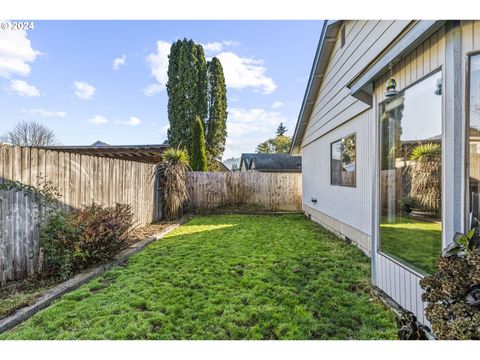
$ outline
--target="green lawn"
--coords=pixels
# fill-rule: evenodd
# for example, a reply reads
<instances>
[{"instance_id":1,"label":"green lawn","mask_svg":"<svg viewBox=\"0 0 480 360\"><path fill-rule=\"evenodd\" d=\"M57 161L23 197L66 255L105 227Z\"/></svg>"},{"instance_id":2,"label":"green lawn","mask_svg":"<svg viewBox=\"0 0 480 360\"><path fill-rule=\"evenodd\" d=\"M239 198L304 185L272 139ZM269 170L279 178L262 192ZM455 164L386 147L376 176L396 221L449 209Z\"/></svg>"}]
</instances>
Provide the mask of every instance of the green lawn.
<instances>
[{"instance_id":1,"label":"green lawn","mask_svg":"<svg viewBox=\"0 0 480 360\"><path fill-rule=\"evenodd\" d=\"M397 217L395 223L387 223L384 218L380 227L380 245L383 252L406 263L416 270L423 273L432 274L436 268L436 261L441 252L441 222L431 222L416 220L412 218L402 217Z\"/></svg>"},{"instance_id":2,"label":"green lawn","mask_svg":"<svg viewBox=\"0 0 480 360\"><path fill-rule=\"evenodd\" d=\"M126 266L113 269L75 291L65 295L51 306L8 333L0 335L0 339L392 339L396 338L396 324L393 312L385 308L370 292L370 261L355 247L347 244L300 215L263 216L243 215L222 215L195 218L131 258Z\"/></svg>"}]
</instances>

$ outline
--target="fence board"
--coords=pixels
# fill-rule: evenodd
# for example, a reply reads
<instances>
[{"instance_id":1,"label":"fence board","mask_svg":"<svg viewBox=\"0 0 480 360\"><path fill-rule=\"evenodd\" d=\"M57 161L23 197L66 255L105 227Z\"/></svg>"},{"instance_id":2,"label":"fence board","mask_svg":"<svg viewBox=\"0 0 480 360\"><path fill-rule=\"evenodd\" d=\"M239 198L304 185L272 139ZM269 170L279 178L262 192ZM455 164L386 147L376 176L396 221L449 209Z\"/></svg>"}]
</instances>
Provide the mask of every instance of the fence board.
<instances>
[{"instance_id":1,"label":"fence board","mask_svg":"<svg viewBox=\"0 0 480 360\"><path fill-rule=\"evenodd\" d=\"M188 183L190 198L192 208L209 209L242 205L250 206L269 211L300 211L302 208L302 182L300 173L279 173L275 172L267 173L251 171L244 172L216 172L212 173L206 172L188 172Z\"/></svg>"},{"instance_id":2,"label":"fence board","mask_svg":"<svg viewBox=\"0 0 480 360\"><path fill-rule=\"evenodd\" d=\"M136 225L143 226L160 219L162 209L158 209L158 189L159 183L154 181L152 174L155 165L143 163L33 148L2 145L0 149L0 183L6 180L17 180L26 185L38 186L39 175L50 181L57 187L60 194L60 201L68 208L79 208L92 202L109 206L113 205L117 202L131 205ZM38 265L39 250L37 226L41 207L34 201L34 197L28 193L0 190L0 286L11 280L20 279L37 271Z\"/></svg>"}]
</instances>

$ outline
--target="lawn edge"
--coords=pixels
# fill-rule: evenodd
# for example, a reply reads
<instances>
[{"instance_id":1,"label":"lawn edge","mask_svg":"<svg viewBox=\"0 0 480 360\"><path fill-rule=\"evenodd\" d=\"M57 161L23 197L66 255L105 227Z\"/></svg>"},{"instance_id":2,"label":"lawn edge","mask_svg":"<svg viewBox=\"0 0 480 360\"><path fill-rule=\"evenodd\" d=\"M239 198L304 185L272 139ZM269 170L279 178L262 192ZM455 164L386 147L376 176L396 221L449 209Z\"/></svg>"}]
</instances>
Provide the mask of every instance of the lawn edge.
<instances>
[{"instance_id":1,"label":"lawn edge","mask_svg":"<svg viewBox=\"0 0 480 360\"><path fill-rule=\"evenodd\" d=\"M149 237L137 243L132 245L117 255L115 260L105 264L99 265L79 274L68 280L59 284L53 288L46 291L42 294L34 304L20 309L14 313L0 320L0 335L25 321L41 310L49 306L52 302L68 292L72 291L115 266L125 263L130 257L144 249L149 244L162 238L194 217L191 215L186 215L160 232Z\"/></svg>"}]
</instances>

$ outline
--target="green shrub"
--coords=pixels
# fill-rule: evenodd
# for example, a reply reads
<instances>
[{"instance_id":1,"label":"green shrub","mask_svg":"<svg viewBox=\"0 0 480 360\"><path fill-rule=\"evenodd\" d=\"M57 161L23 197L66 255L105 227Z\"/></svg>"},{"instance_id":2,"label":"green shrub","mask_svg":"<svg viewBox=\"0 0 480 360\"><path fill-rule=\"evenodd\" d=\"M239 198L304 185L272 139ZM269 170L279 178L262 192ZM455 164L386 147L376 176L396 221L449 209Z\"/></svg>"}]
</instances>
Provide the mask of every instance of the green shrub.
<instances>
[{"instance_id":1,"label":"green shrub","mask_svg":"<svg viewBox=\"0 0 480 360\"><path fill-rule=\"evenodd\" d=\"M118 204L112 207L104 207L93 204L72 212L59 210L50 214L44 220L39 228L40 245L43 249L44 259L43 273L48 276L58 276L63 279L67 278L73 274L87 268L113 259L120 251L126 247L132 225L133 216L130 206Z\"/></svg>"},{"instance_id":2,"label":"green shrub","mask_svg":"<svg viewBox=\"0 0 480 360\"><path fill-rule=\"evenodd\" d=\"M39 232L40 246L43 250L43 262L42 273L49 276L54 275L63 279L68 277L73 271L73 258L75 251L74 246L79 235L80 230L77 225L75 214L62 210L58 210L47 215L43 220L39 227Z\"/></svg>"}]
</instances>

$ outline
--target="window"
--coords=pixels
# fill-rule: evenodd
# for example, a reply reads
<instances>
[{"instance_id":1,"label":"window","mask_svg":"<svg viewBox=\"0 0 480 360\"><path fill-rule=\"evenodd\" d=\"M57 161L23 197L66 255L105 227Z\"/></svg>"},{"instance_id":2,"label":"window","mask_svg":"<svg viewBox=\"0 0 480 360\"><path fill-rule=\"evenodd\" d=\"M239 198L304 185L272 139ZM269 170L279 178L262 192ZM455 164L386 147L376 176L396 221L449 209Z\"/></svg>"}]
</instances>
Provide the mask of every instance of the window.
<instances>
[{"instance_id":1,"label":"window","mask_svg":"<svg viewBox=\"0 0 480 360\"><path fill-rule=\"evenodd\" d=\"M480 208L480 122L480 55L475 55L470 58L469 85L469 137L468 141L469 147L469 216L468 220L470 226L477 226L477 220L480 220L479 216Z\"/></svg>"},{"instance_id":2,"label":"window","mask_svg":"<svg viewBox=\"0 0 480 360\"><path fill-rule=\"evenodd\" d=\"M441 81L441 72L437 72L414 85L380 105L380 126L381 130L380 147L380 204L381 208L380 221L380 251L405 264L410 268L422 273L432 273L435 268L435 262L441 251L441 179L442 151L442 99L440 87Z\"/></svg>"},{"instance_id":3,"label":"window","mask_svg":"<svg viewBox=\"0 0 480 360\"><path fill-rule=\"evenodd\" d=\"M355 187L356 185L356 134L352 134L337 141L331 144L331 185Z\"/></svg>"}]
</instances>

